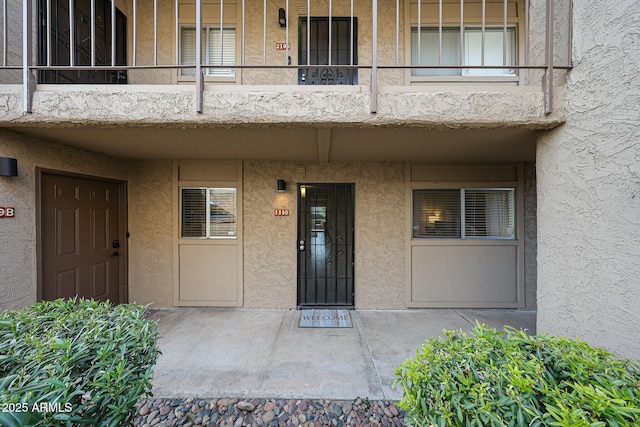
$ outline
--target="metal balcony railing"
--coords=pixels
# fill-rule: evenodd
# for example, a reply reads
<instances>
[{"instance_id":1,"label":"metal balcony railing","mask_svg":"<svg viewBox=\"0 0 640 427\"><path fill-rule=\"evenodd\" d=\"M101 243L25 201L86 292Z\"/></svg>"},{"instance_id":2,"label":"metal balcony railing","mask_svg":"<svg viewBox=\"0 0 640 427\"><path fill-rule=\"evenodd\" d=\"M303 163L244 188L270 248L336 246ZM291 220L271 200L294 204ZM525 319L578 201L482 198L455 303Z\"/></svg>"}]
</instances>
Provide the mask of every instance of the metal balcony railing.
<instances>
[{"instance_id":1,"label":"metal balcony railing","mask_svg":"<svg viewBox=\"0 0 640 427\"><path fill-rule=\"evenodd\" d=\"M227 70L278 69L298 71L298 84L329 83L354 84L358 70L368 70L372 113L377 112L378 70L402 70L408 75L450 72L454 70L472 75L488 70L497 73L516 74L525 70L541 70L545 113L551 113L554 69L571 69L571 0L560 1L564 26L556 24L556 0L394 0L379 0L375 0L357 1L361 12L364 4L370 10L370 23L355 14L355 0L328 0L328 9L322 9L310 0L306 0L306 10L292 10L289 0L285 0L284 9L270 10L266 0L193 0L173 0L172 29L162 27L167 9L159 7L158 0L122 0L128 11L127 17L109 0L2 0L2 63L0 69L21 71L25 112L30 112L38 74L41 82L46 82L47 73L72 73L92 72L93 79L101 72L100 82L126 82L127 71L173 69L180 75L192 74L195 84L196 111L202 113L205 75ZM186 4L195 9L194 21L190 26L195 32L194 59L186 60L181 37L185 27L181 8ZM274 60L267 47L271 29L267 19L275 16L284 30L284 51L281 58ZM175 54L170 61L159 59L160 33L173 32ZM290 20L293 16L298 18L299 64L291 64L290 42L296 38ZM240 38L233 43L239 46L239 60L227 61L225 54L225 35ZM486 61L490 36L502 42L501 61ZM519 40L508 13L513 3L524 10L517 25L526 40ZM262 29L251 28L253 38L249 41L246 15L250 12L262 14ZM395 26L391 43L386 27L384 48L379 44L381 15ZM532 23L542 28L544 49L531 47ZM236 23L241 29L239 36L227 28L225 13L229 10L237 10ZM464 12L472 6L481 12L481 18L471 26ZM472 37L479 46L479 61L471 61L467 58ZM141 44L141 28L152 29L152 43ZM493 11L502 9L502 19L489 21L486 13L490 4ZM360 43L356 26L369 29L367 45ZM258 48L255 35L260 29L262 33L261 59L256 53ZM152 51L151 61L140 61L141 49L147 53L150 47ZM344 22L347 32L334 33L338 21ZM325 30L326 36L313 36L312 26ZM128 33L132 41L124 46L118 40ZM566 52L558 56L556 34ZM141 5L152 10L151 16L140 14ZM85 4L87 10L80 19L79 4ZM368 52L368 61L363 61L358 49ZM388 62L379 62L381 55L396 58ZM455 10L456 22L445 14ZM460 57L450 60L452 50ZM492 40L491 48L495 57L496 46ZM338 4L342 12L338 15L334 9ZM204 40L211 34L216 37Z\"/></svg>"}]
</instances>

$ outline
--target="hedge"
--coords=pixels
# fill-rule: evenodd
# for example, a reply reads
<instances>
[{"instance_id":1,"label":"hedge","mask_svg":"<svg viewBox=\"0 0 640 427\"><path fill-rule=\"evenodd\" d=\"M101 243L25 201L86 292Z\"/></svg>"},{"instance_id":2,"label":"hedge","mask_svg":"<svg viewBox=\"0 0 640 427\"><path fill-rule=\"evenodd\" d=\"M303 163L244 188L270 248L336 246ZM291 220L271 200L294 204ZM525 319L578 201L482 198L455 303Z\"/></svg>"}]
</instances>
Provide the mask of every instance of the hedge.
<instances>
[{"instance_id":1,"label":"hedge","mask_svg":"<svg viewBox=\"0 0 640 427\"><path fill-rule=\"evenodd\" d=\"M640 426L640 368L637 362L616 358L610 353L581 341L542 335L531 335L506 327L501 333L478 323L470 333L459 331L445 331L444 338L430 338L417 352L415 358L406 360L396 371L396 385L402 385L404 395L399 405L407 411L406 420L416 426L573 426Z\"/></svg>"},{"instance_id":2,"label":"hedge","mask_svg":"<svg viewBox=\"0 0 640 427\"><path fill-rule=\"evenodd\" d=\"M138 305L121 305L113 306L109 303L83 299L60 300L44 301L23 310L11 310L0 315L0 406L0 424L7 426L68 426L73 425L124 426L130 422L135 412L135 403L141 396L150 396L151 380L159 351L156 345L158 336L156 323L144 318L145 307Z\"/></svg>"}]
</instances>

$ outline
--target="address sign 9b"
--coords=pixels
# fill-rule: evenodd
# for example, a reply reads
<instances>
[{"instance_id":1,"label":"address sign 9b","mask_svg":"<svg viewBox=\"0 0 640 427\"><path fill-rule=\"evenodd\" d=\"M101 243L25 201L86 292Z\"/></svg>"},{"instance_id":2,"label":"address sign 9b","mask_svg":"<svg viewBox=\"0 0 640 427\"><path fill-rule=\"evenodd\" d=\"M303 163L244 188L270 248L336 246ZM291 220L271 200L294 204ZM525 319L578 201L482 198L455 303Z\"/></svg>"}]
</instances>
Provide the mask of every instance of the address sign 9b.
<instances>
[{"instance_id":1,"label":"address sign 9b","mask_svg":"<svg viewBox=\"0 0 640 427\"><path fill-rule=\"evenodd\" d=\"M14 218L15 216L15 208L13 207L0 207L0 218Z\"/></svg>"}]
</instances>

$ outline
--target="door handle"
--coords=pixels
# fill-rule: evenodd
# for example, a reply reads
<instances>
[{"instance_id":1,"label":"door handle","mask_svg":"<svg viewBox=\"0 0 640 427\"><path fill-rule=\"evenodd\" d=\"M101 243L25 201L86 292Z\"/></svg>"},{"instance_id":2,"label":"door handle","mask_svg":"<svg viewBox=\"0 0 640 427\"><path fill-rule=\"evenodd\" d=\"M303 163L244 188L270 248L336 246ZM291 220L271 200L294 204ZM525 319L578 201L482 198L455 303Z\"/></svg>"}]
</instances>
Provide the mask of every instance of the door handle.
<instances>
[{"instance_id":1,"label":"door handle","mask_svg":"<svg viewBox=\"0 0 640 427\"><path fill-rule=\"evenodd\" d=\"M113 257L118 256L120 255L118 251L114 251L111 255Z\"/></svg>"}]
</instances>

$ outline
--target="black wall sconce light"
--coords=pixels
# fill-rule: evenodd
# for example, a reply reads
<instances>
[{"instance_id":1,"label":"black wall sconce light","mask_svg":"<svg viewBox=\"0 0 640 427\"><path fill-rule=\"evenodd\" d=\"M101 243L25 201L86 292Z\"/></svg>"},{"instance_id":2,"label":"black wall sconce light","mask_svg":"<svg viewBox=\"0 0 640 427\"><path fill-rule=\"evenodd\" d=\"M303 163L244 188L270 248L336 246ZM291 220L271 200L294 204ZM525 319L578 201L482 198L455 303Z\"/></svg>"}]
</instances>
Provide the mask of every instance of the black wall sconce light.
<instances>
[{"instance_id":1,"label":"black wall sconce light","mask_svg":"<svg viewBox=\"0 0 640 427\"><path fill-rule=\"evenodd\" d=\"M279 25L282 27L286 27L287 22L286 21L286 12L284 8L279 8L278 12L279 20Z\"/></svg>"},{"instance_id":2,"label":"black wall sconce light","mask_svg":"<svg viewBox=\"0 0 640 427\"><path fill-rule=\"evenodd\" d=\"M18 175L17 163L17 159L13 158L4 157L0 157L0 176L14 177Z\"/></svg>"},{"instance_id":3,"label":"black wall sconce light","mask_svg":"<svg viewBox=\"0 0 640 427\"><path fill-rule=\"evenodd\" d=\"M280 192L284 192L286 189L286 181L283 179L278 179L277 182L277 191Z\"/></svg>"}]
</instances>

